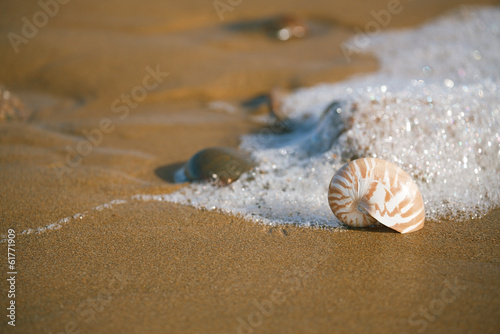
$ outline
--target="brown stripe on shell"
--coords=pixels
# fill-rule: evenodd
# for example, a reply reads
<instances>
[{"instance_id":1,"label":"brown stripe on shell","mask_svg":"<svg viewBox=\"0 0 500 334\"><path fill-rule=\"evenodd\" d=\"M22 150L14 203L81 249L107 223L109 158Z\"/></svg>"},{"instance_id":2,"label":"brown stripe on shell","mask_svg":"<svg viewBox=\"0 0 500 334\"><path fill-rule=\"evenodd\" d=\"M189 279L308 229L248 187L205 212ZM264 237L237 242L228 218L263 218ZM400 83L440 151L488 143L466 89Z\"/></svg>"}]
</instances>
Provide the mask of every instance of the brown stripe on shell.
<instances>
[{"instance_id":1,"label":"brown stripe on shell","mask_svg":"<svg viewBox=\"0 0 500 334\"><path fill-rule=\"evenodd\" d=\"M345 224L353 226L368 226L377 221L382 224L403 233L415 231L423 227L425 219L425 211L422 197L418 188L409 175L396 165L383 160L372 158L363 158L352 161L341 168L333 177L329 189L329 203L333 213ZM353 193L355 197L344 203ZM359 207L363 208L360 212Z\"/></svg>"}]
</instances>

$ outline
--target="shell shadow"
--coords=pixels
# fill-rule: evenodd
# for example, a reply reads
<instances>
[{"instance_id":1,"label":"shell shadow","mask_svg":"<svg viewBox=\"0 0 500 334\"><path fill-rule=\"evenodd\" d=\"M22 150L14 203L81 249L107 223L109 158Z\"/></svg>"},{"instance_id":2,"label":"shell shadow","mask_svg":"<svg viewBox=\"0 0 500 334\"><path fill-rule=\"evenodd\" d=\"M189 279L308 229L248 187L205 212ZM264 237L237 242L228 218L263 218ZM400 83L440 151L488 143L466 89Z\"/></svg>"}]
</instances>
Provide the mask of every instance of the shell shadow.
<instances>
[{"instance_id":1,"label":"shell shadow","mask_svg":"<svg viewBox=\"0 0 500 334\"><path fill-rule=\"evenodd\" d=\"M176 162L178 163L174 163L167 165L161 166L155 169L154 172L156 176L169 183L180 183L175 180L175 174L178 170L184 166L186 162Z\"/></svg>"},{"instance_id":2,"label":"shell shadow","mask_svg":"<svg viewBox=\"0 0 500 334\"><path fill-rule=\"evenodd\" d=\"M361 233L388 233L392 234L392 233L396 234L400 234L400 233L392 229L385 226L370 226L361 228L359 227L355 227L345 226L344 228L347 230L351 231L355 231Z\"/></svg>"}]
</instances>

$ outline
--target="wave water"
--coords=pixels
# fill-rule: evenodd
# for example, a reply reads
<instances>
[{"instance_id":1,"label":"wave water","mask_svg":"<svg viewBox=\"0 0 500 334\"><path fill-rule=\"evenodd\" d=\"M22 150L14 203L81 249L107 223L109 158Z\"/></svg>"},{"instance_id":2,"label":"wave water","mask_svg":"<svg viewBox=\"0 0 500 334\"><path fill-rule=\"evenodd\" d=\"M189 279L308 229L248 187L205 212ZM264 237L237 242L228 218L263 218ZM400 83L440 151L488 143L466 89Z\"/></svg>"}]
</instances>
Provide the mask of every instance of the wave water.
<instances>
[{"instance_id":1,"label":"wave water","mask_svg":"<svg viewBox=\"0 0 500 334\"><path fill-rule=\"evenodd\" d=\"M345 162L358 157L376 157L393 162L412 175L423 195L427 219L471 219L482 215L500 204L500 65L498 56L500 49L500 8L463 8L413 30L389 31L371 37L370 46L365 51L375 54L380 62L380 70L373 74L355 77L340 83L322 85L297 91L286 99L283 110L295 125L292 132L284 134L262 133L247 135L242 138L241 149L249 151L258 164L257 168L227 187L205 184L193 184L175 193L166 195L138 195L136 199L169 201L238 215L250 220L271 224L294 224L304 226L341 226L331 212L327 200L327 189L332 176Z\"/></svg>"},{"instance_id":2,"label":"wave water","mask_svg":"<svg viewBox=\"0 0 500 334\"><path fill-rule=\"evenodd\" d=\"M293 126L293 131L286 133L260 133L243 136L240 148L250 152L259 166L225 188L210 184L192 184L175 193L166 195L137 195L134 199L167 201L235 214L249 220L271 224L293 224L303 226L341 226L328 207L327 190L332 176L345 162L358 157L376 157L390 161L400 166L414 178L423 195L427 219L474 219L500 204L500 65L498 56L500 49L500 8L464 8L412 30L388 31L370 37L370 45L365 51L378 56L381 70L373 74L358 76L339 83L322 85L297 91L285 100L283 109Z\"/></svg>"}]
</instances>

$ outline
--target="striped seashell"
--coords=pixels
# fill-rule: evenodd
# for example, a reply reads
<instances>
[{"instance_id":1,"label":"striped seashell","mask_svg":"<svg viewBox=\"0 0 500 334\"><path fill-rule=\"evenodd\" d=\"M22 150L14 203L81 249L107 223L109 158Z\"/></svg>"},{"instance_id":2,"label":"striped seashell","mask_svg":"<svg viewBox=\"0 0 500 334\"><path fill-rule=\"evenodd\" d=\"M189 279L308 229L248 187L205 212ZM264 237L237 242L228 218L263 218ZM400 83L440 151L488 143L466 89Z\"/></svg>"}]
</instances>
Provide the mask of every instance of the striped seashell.
<instances>
[{"instance_id":1,"label":"striped seashell","mask_svg":"<svg viewBox=\"0 0 500 334\"><path fill-rule=\"evenodd\" d=\"M362 227L380 223L401 233L415 232L423 227L425 216L423 199L417 186L409 175L399 167L384 160L372 158L362 158L350 162L345 165L334 175L330 184L328 196L330 208L336 217L346 225L358 227Z\"/></svg>"}]
</instances>

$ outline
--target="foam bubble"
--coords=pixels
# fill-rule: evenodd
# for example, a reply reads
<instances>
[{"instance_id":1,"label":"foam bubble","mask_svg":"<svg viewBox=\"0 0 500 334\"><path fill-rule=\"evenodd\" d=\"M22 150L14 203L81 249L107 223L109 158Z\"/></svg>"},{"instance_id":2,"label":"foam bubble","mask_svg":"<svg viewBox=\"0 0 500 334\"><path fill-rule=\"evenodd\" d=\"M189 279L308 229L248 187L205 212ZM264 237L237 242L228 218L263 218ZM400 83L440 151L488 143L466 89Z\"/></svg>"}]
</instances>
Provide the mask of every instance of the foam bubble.
<instances>
[{"instance_id":1,"label":"foam bubble","mask_svg":"<svg viewBox=\"0 0 500 334\"><path fill-rule=\"evenodd\" d=\"M307 226L318 225L341 226L328 207L327 190L332 176L346 161L359 157L376 157L393 162L413 176L421 191L425 202L427 219L454 218L475 218L500 204L500 66L498 66L500 8L470 9L463 9L416 29L382 33L371 39L371 45L366 51L374 54L380 59L381 69L375 74L359 76L337 84L322 85L297 91L284 102L284 109L296 126L293 132L285 134L262 133L243 136L241 148L251 152L260 166L232 184L223 188L208 184L193 184L173 194L152 197L147 200L165 200L240 215L250 220L268 223L289 223ZM332 109L331 101L339 101ZM331 110L323 115L329 104Z\"/></svg>"}]
</instances>

